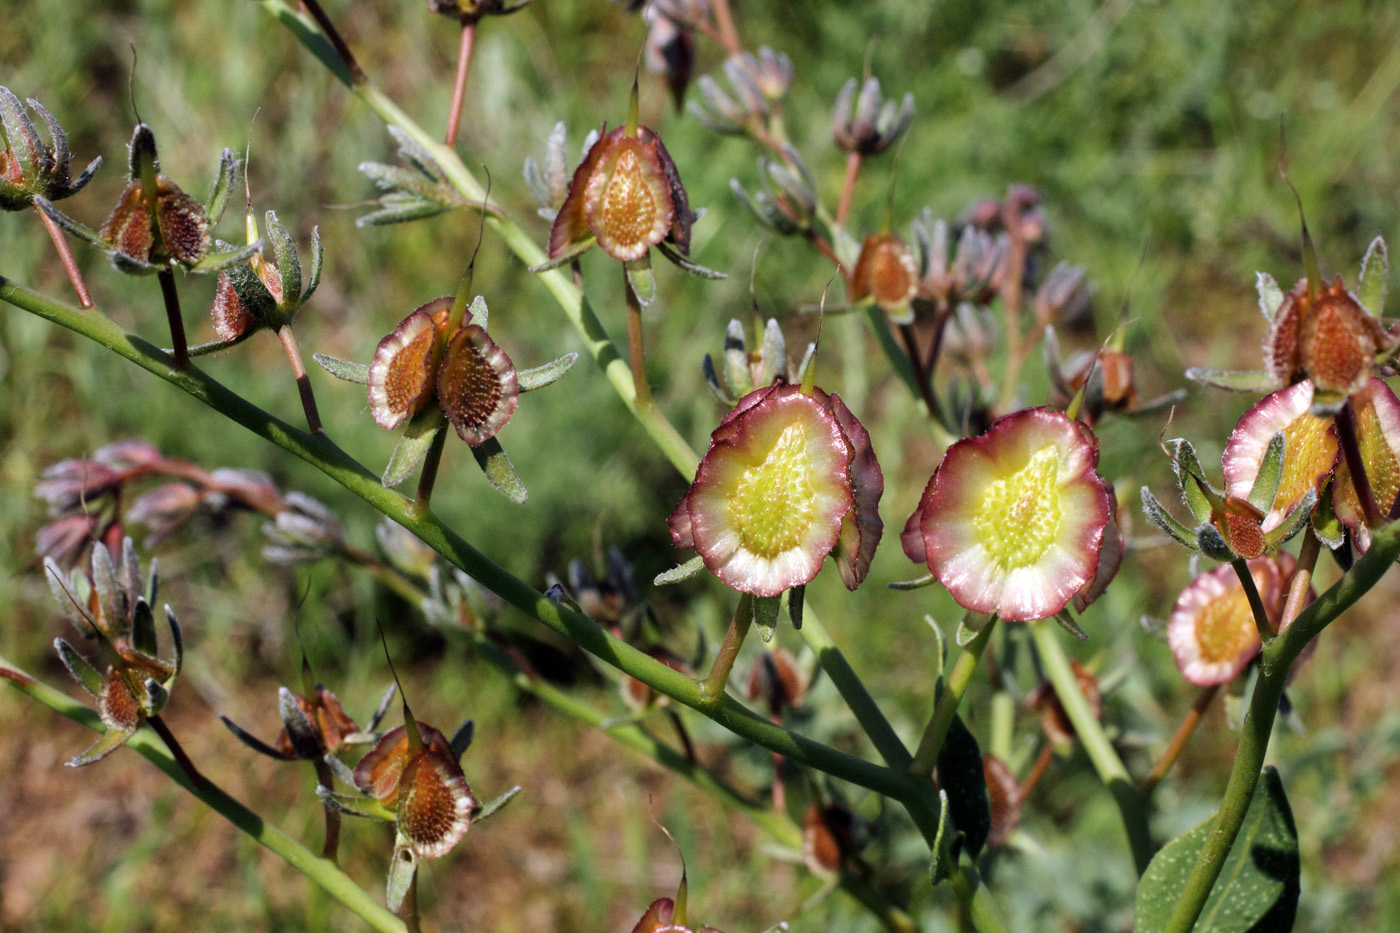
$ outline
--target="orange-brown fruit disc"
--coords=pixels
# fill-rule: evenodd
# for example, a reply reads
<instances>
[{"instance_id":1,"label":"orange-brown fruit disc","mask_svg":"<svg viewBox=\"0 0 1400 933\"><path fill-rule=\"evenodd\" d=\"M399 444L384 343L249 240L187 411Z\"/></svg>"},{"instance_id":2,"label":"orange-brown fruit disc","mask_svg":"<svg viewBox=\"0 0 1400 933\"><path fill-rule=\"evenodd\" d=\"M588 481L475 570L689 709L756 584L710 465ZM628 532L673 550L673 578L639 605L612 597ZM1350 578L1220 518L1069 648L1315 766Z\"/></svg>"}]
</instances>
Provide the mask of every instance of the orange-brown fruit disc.
<instances>
[{"instance_id":1,"label":"orange-brown fruit disc","mask_svg":"<svg viewBox=\"0 0 1400 933\"><path fill-rule=\"evenodd\" d=\"M984 754L984 776L990 804L991 823L987 840L989 845L999 845L1005 842L1019 820L1021 812L1021 797L1020 786L1010 768L996 755Z\"/></svg>"},{"instance_id":2,"label":"orange-brown fruit disc","mask_svg":"<svg viewBox=\"0 0 1400 933\"><path fill-rule=\"evenodd\" d=\"M101 691L98 700L98 711L103 722L110 729L122 731L135 730L140 723L141 715L138 702L126 680L113 669L109 669L103 680Z\"/></svg>"},{"instance_id":3,"label":"orange-brown fruit disc","mask_svg":"<svg viewBox=\"0 0 1400 933\"><path fill-rule=\"evenodd\" d=\"M436 748L428 748L415 755L405 769L400 782L397 812L397 827L420 858L439 857L451 849L467 831L477 804L456 762Z\"/></svg>"},{"instance_id":4,"label":"orange-brown fruit disc","mask_svg":"<svg viewBox=\"0 0 1400 933\"><path fill-rule=\"evenodd\" d=\"M238 295L227 272L220 272L211 315L215 331L222 340L233 340L245 334L253 325L253 317L251 313Z\"/></svg>"},{"instance_id":5,"label":"orange-brown fruit disc","mask_svg":"<svg viewBox=\"0 0 1400 933\"><path fill-rule=\"evenodd\" d=\"M120 254L143 263L149 262L154 240L149 209L139 180L131 180L125 187L117 205L99 231L100 237L111 244Z\"/></svg>"},{"instance_id":6,"label":"orange-brown fruit disc","mask_svg":"<svg viewBox=\"0 0 1400 933\"><path fill-rule=\"evenodd\" d=\"M156 219L165 251L178 262L187 265L194 265L206 254L211 242L207 219L202 205L184 192L164 175L158 176L155 210Z\"/></svg>"},{"instance_id":7,"label":"orange-brown fruit disc","mask_svg":"<svg viewBox=\"0 0 1400 933\"><path fill-rule=\"evenodd\" d=\"M378 344L371 363L367 382L370 407L377 423L388 430L401 425L424 407L434 390L438 359L438 336L446 328L452 297L444 297L428 303L415 310Z\"/></svg>"},{"instance_id":8,"label":"orange-brown fruit disc","mask_svg":"<svg viewBox=\"0 0 1400 933\"><path fill-rule=\"evenodd\" d=\"M437 385L439 401L447 417L463 440L474 447L494 436L509 420L517 407L519 390L516 370L508 355L477 325L467 325L451 338L441 364Z\"/></svg>"},{"instance_id":9,"label":"orange-brown fruit disc","mask_svg":"<svg viewBox=\"0 0 1400 933\"><path fill-rule=\"evenodd\" d=\"M1388 338L1380 324L1348 293L1339 277L1320 294L1313 304L1312 313L1305 317L1300 335L1305 367L1317 390L1350 394L1362 388L1370 377L1374 356L1387 345Z\"/></svg>"},{"instance_id":10,"label":"orange-brown fruit disc","mask_svg":"<svg viewBox=\"0 0 1400 933\"><path fill-rule=\"evenodd\" d=\"M640 259L651 246L662 241L670 230L675 213L670 184L654 139L650 146L635 137L620 137L604 154L589 180L584 199L586 218L600 245L611 257L623 261Z\"/></svg>"}]
</instances>

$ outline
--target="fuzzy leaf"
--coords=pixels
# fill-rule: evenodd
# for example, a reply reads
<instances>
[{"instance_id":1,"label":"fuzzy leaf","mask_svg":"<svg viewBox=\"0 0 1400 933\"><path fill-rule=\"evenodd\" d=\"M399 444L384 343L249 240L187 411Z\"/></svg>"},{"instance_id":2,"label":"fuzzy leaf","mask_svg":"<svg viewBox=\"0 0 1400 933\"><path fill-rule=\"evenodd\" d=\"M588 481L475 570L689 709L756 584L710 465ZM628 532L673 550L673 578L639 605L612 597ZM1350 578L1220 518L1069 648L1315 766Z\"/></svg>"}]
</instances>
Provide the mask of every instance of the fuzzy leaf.
<instances>
[{"instance_id":1,"label":"fuzzy leaf","mask_svg":"<svg viewBox=\"0 0 1400 933\"><path fill-rule=\"evenodd\" d=\"M517 785L482 805L480 810L473 818L473 822L477 822L493 815L498 812L518 794L522 788Z\"/></svg>"},{"instance_id":2,"label":"fuzzy leaf","mask_svg":"<svg viewBox=\"0 0 1400 933\"><path fill-rule=\"evenodd\" d=\"M266 744L240 727L225 715L221 714L219 718L232 734L241 742L258 753L280 760L287 761L296 760L296 755L288 755Z\"/></svg>"},{"instance_id":3,"label":"fuzzy leaf","mask_svg":"<svg viewBox=\"0 0 1400 933\"><path fill-rule=\"evenodd\" d=\"M1155 498L1145 485L1140 491L1144 513L1148 520L1166 535L1185 547L1196 550L1195 537L1191 530L1169 513Z\"/></svg>"},{"instance_id":4,"label":"fuzzy leaf","mask_svg":"<svg viewBox=\"0 0 1400 933\"><path fill-rule=\"evenodd\" d=\"M1211 933L1285 933L1293 929L1300 891L1300 861L1295 823L1276 769L1266 767L1233 848L1193 930ZM1134 929L1141 933L1158 933L1162 931L1182 891L1202 846L1213 831L1214 816L1165 845L1153 858L1137 887Z\"/></svg>"},{"instance_id":5,"label":"fuzzy leaf","mask_svg":"<svg viewBox=\"0 0 1400 933\"><path fill-rule=\"evenodd\" d=\"M317 352L312 358L331 375L339 379L363 385L367 384L369 376L369 365L345 361Z\"/></svg>"},{"instance_id":6,"label":"fuzzy leaf","mask_svg":"<svg viewBox=\"0 0 1400 933\"><path fill-rule=\"evenodd\" d=\"M1309 489L1299 503L1289 514L1288 518L1278 526L1265 534L1265 551L1273 551L1289 540L1306 526L1318 498L1315 489Z\"/></svg>"},{"instance_id":7,"label":"fuzzy leaf","mask_svg":"<svg viewBox=\"0 0 1400 933\"><path fill-rule=\"evenodd\" d=\"M1357 298L1366 310L1376 317L1381 317L1384 313L1384 307L1387 293L1388 267L1388 252L1384 239L1378 235L1369 246L1362 263L1357 291Z\"/></svg>"},{"instance_id":8,"label":"fuzzy leaf","mask_svg":"<svg viewBox=\"0 0 1400 933\"><path fill-rule=\"evenodd\" d=\"M756 595L753 599L753 622L765 644L772 641L776 628L781 600L781 596L763 597Z\"/></svg>"},{"instance_id":9,"label":"fuzzy leaf","mask_svg":"<svg viewBox=\"0 0 1400 933\"><path fill-rule=\"evenodd\" d=\"M319 227L313 227L311 234L311 262L305 289L300 298L300 303L304 304L311 298L319 285L323 269L324 248L319 235Z\"/></svg>"},{"instance_id":10,"label":"fuzzy leaf","mask_svg":"<svg viewBox=\"0 0 1400 933\"><path fill-rule=\"evenodd\" d=\"M1195 530L1195 536L1197 547L1201 552L1211 559L1223 562L1230 562L1238 558L1218 530L1212 525L1208 523L1201 523Z\"/></svg>"},{"instance_id":11,"label":"fuzzy leaf","mask_svg":"<svg viewBox=\"0 0 1400 933\"><path fill-rule=\"evenodd\" d=\"M94 697L100 696L103 683L102 675L95 669L63 638L55 638L54 646L67 670L76 682Z\"/></svg>"},{"instance_id":12,"label":"fuzzy leaf","mask_svg":"<svg viewBox=\"0 0 1400 933\"><path fill-rule=\"evenodd\" d=\"M1228 390L1255 393L1268 393L1278 388L1277 380L1268 372L1248 370L1244 371L1218 370L1192 366L1185 371L1186 378L1194 382Z\"/></svg>"},{"instance_id":13,"label":"fuzzy leaf","mask_svg":"<svg viewBox=\"0 0 1400 933\"><path fill-rule=\"evenodd\" d=\"M283 305L294 307L299 299L302 287L302 275L299 257L292 237L280 221L275 211L268 210L264 216L270 241L283 288Z\"/></svg>"},{"instance_id":14,"label":"fuzzy leaf","mask_svg":"<svg viewBox=\"0 0 1400 933\"><path fill-rule=\"evenodd\" d=\"M134 733L136 729L114 729L108 728L100 738L80 755L66 763L72 767L80 767L94 763L106 757L124 744Z\"/></svg>"},{"instance_id":15,"label":"fuzzy leaf","mask_svg":"<svg viewBox=\"0 0 1400 933\"><path fill-rule=\"evenodd\" d=\"M669 260L678 267L694 276L711 280L726 279L727 274L701 266L678 253L663 241L657 244L657 249Z\"/></svg>"},{"instance_id":16,"label":"fuzzy leaf","mask_svg":"<svg viewBox=\"0 0 1400 933\"><path fill-rule=\"evenodd\" d=\"M508 456L501 446L497 438L492 437L480 444L470 448L474 457L493 487L518 505L527 501L528 495L527 489L515 471Z\"/></svg>"},{"instance_id":17,"label":"fuzzy leaf","mask_svg":"<svg viewBox=\"0 0 1400 933\"><path fill-rule=\"evenodd\" d=\"M1341 547L1345 539L1345 529L1336 517L1332 504L1332 486L1330 482L1324 490L1319 507L1310 511L1313 535L1331 551Z\"/></svg>"},{"instance_id":18,"label":"fuzzy leaf","mask_svg":"<svg viewBox=\"0 0 1400 933\"><path fill-rule=\"evenodd\" d=\"M1273 321L1284 299L1284 294L1274 279L1268 273L1256 272L1256 286L1259 298L1259 309L1267 321Z\"/></svg>"},{"instance_id":19,"label":"fuzzy leaf","mask_svg":"<svg viewBox=\"0 0 1400 933\"><path fill-rule=\"evenodd\" d=\"M143 596L138 598L132 612L132 645L138 651L150 657L156 657L157 645L153 611Z\"/></svg>"},{"instance_id":20,"label":"fuzzy leaf","mask_svg":"<svg viewBox=\"0 0 1400 933\"><path fill-rule=\"evenodd\" d=\"M677 583L689 579L704 570L703 557L697 556L673 569L658 574L653 581L653 585L661 586Z\"/></svg>"},{"instance_id":21,"label":"fuzzy leaf","mask_svg":"<svg viewBox=\"0 0 1400 933\"><path fill-rule=\"evenodd\" d=\"M1067 609L1056 614L1053 618L1060 627L1083 643L1089 641L1089 637L1072 617Z\"/></svg>"},{"instance_id":22,"label":"fuzzy leaf","mask_svg":"<svg viewBox=\"0 0 1400 933\"><path fill-rule=\"evenodd\" d=\"M446 429L446 421L439 408L428 407L415 415L409 422L394 451L382 477L382 485L386 488L392 488L408 477L424 458L432 444L436 433Z\"/></svg>"},{"instance_id":23,"label":"fuzzy leaf","mask_svg":"<svg viewBox=\"0 0 1400 933\"><path fill-rule=\"evenodd\" d=\"M551 362L541 366L517 372L519 391L524 392L544 387L553 383L563 376L574 365L579 355L575 352L571 352Z\"/></svg>"},{"instance_id":24,"label":"fuzzy leaf","mask_svg":"<svg viewBox=\"0 0 1400 933\"><path fill-rule=\"evenodd\" d=\"M231 192L235 184L242 161L233 150L226 148L222 152L218 174L204 206L208 223L211 228L221 219L229 201Z\"/></svg>"},{"instance_id":25,"label":"fuzzy leaf","mask_svg":"<svg viewBox=\"0 0 1400 933\"><path fill-rule=\"evenodd\" d=\"M433 201L395 193L386 195L380 199L381 209L361 216L356 219L356 227L380 226L408 222L429 218L446 212L452 208Z\"/></svg>"},{"instance_id":26,"label":"fuzzy leaf","mask_svg":"<svg viewBox=\"0 0 1400 933\"><path fill-rule=\"evenodd\" d=\"M1259 470L1248 496L1248 501L1262 512L1267 513L1273 507L1284 466L1284 450L1285 444L1283 431L1276 431L1269 441L1260 464Z\"/></svg>"}]
</instances>

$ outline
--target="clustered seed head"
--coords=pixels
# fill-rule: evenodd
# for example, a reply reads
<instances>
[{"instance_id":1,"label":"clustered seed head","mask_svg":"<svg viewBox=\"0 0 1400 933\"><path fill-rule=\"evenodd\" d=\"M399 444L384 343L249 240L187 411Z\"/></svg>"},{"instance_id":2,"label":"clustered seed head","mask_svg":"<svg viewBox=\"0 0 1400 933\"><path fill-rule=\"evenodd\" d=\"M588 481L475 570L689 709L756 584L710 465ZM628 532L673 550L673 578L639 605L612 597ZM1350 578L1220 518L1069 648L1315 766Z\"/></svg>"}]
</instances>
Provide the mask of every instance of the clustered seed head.
<instances>
[{"instance_id":1,"label":"clustered seed head","mask_svg":"<svg viewBox=\"0 0 1400 933\"><path fill-rule=\"evenodd\" d=\"M1280 385L1288 385L1309 378L1318 392L1349 394L1362 388L1371 375L1377 355L1394 347L1394 340L1377 319L1362 306L1338 278L1314 293L1307 278L1302 280L1286 293L1273 318L1264 347L1265 366Z\"/></svg>"}]
</instances>

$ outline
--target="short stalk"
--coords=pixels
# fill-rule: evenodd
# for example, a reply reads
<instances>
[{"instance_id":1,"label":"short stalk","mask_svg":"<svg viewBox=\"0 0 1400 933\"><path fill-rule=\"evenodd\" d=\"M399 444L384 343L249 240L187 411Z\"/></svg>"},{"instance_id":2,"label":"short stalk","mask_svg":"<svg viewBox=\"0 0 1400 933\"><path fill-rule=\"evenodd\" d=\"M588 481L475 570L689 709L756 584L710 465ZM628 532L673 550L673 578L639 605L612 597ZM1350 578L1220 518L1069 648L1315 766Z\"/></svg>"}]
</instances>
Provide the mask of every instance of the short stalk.
<instances>
[{"instance_id":1,"label":"short stalk","mask_svg":"<svg viewBox=\"0 0 1400 933\"><path fill-rule=\"evenodd\" d=\"M699 683L702 701L716 704L723 697L728 679L743 643L752 624L754 596L744 592L740 597L735 613L707 677Z\"/></svg>"},{"instance_id":2,"label":"short stalk","mask_svg":"<svg viewBox=\"0 0 1400 933\"><path fill-rule=\"evenodd\" d=\"M341 813L336 807L326 804L322 806L325 814L326 831L321 856L333 862L337 861L341 824ZM313 762L319 786L330 788L334 786L332 773L324 760L316 758Z\"/></svg>"},{"instance_id":3,"label":"short stalk","mask_svg":"<svg viewBox=\"0 0 1400 933\"><path fill-rule=\"evenodd\" d=\"M422 465L416 496L410 508L415 517L427 517L430 513L430 502L441 460L443 449L447 435L447 425L444 421L437 429Z\"/></svg>"},{"instance_id":4,"label":"short stalk","mask_svg":"<svg viewBox=\"0 0 1400 933\"><path fill-rule=\"evenodd\" d=\"M172 270L165 266L158 272L157 276L161 289L170 329L175 367L181 373L188 369L189 363L188 345L183 322L178 294Z\"/></svg>"},{"instance_id":5,"label":"short stalk","mask_svg":"<svg viewBox=\"0 0 1400 933\"><path fill-rule=\"evenodd\" d=\"M728 55L735 55L741 52L742 48L733 19L728 0L713 0L712 7L719 33L718 39Z\"/></svg>"},{"instance_id":6,"label":"short stalk","mask_svg":"<svg viewBox=\"0 0 1400 933\"><path fill-rule=\"evenodd\" d=\"M912 324L903 324L898 327L912 367L920 395L926 406L930 417L939 422L943 421L941 407L933 391L931 373L925 368L923 355L919 352L916 333Z\"/></svg>"},{"instance_id":7,"label":"short stalk","mask_svg":"<svg viewBox=\"0 0 1400 933\"><path fill-rule=\"evenodd\" d=\"M291 365L308 425L308 430L313 434L322 433L322 427L308 373L304 365L291 323L287 323L278 329L277 334Z\"/></svg>"},{"instance_id":8,"label":"short stalk","mask_svg":"<svg viewBox=\"0 0 1400 933\"><path fill-rule=\"evenodd\" d=\"M1118 806L1137 871L1141 875L1153 856L1153 847L1145 811L1130 776L1103 729L1082 689L1059 640L1059 627L1051 620L1041 620L1030 624L1033 639L1046 674L1089 759Z\"/></svg>"},{"instance_id":9,"label":"short stalk","mask_svg":"<svg viewBox=\"0 0 1400 933\"><path fill-rule=\"evenodd\" d=\"M198 770L185 752L169 727L159 715L148 716L147 721L166 745L177 763L189 778L193 785L198 788L206 785L207 781Z\"/></svg>"},{"instance_id":10,"label":"short stalk","mask_svg":"<svg viewBox=\"0 0 1400 933\"><path fill-rule=\"evenodd\" d=\"M1156 787L1173 766L1203 718L1206 711L1219 691L1220 685L1211 685L1201 689L1191 708L1183 718L1167 747L1154 765L1150 772L1139 787L1139 795L1144 801L1151 796Z\"/></svg>"},{"instance_id":11,"label":"short stalk","mask_svg":"<svg viewBox=\"0 0 1400 933\"><path fill-rule=\"evenodd\" d=\"M35 210L53 243L72 286L78 298L80 307L87 309L93 308L94 304L84 279L60 227L50 216L36 206Z\"/></svg>"},{"instance_id":12,"label":"short stalk","mask_svg":"<svg viewBox=\"0 0 1400 933\"><path fill-rule=\"evenodd\" d=\"M1019 794L1022 802L1029 796L1046 772L1054 757L1054 749L1052 744L1048 743L1042 747L1030 769L1019 787Z\"/></svg>"},{"instance_id":13,"label":"short stalk","mask_svg":"<svg viewBox=\"0 0 1400 933\"><path fill-rule=\"evenodd\" d=\"M844 227L846 223L855 185L858 177L862 162L862 155L855 150L848 153L842 191L840 197L835 222L838 227Z\"/></svg>"},{"instance_id":14,"label":"short stalk","mask_svg":"<svg viewBox=\"0 0 1400 933\"><path fill-rule=\"evenodd\" d=\"M996 620L994 615L961 651L938 698L932 717L924 732L910 768L912 774L926 776L932 773L948 731L955 717L961 701L972 679L978 663L990 639Z\"/></svg>"},{"instance_id":15,"label":"short stalk","mask_svg":"<svg viewBox=\"0 0 1400 933\"><path fill-rule=\"evenodd\" d=\"M1273 639L1275 634L1247 563L1243 558L1237 558L1230 563L1240 582L1246 596L1261 644L1268 645Z\"/></svg>"},{"instance_id":16,"label":"short stalk","mask_svg":"<svg viewBox=\"0 0 1400 933\"><path fill-rule=\"evenodd\" d=\"M477 22L471 19L463 19L461 27L461 35L457 68L447 126L445 143L448 147L455 146L459 130L468 75L474 44Z\"/></svg>"},{"instance_id":17,"label":"short stalk","mask_svg":"<svg viewBox=\"0 0 1400 933\"><path fill-rule=\"evenodd\" d=\"M624 279L626 294L629 355L634 387L635 402L638 409L648 409L653 407L653 400L645 372L644 356L642 309L641 302L632 285L630 277L624 268Z\"/></svg>"},{"instance_id":18,"label":"short stalk","mask_svg":"<svg viewBox=\"0 0 1400 933\"><path fill-rule=\"evenodd\" d=\"M418 889L419 873L415 871L409 885L400 908L399 915L404 922L408 933L421 933L421 922L418 904Z\"/></svg>"},{"instance_id":19,"label":"short stalk","mask_svg":"<svg viewBox=\"0 0 1400 933\"><path fill-rule=\"evenodd\" d=\"M1298 557L1295 571L1289 582L1289 587L1283 611L1280 620L1280 628L1289 625L1302 611L1306 604L1317 560L1320 553L1320 541L1310 531L1304 534Z\"/></svg>"}]
</instances>

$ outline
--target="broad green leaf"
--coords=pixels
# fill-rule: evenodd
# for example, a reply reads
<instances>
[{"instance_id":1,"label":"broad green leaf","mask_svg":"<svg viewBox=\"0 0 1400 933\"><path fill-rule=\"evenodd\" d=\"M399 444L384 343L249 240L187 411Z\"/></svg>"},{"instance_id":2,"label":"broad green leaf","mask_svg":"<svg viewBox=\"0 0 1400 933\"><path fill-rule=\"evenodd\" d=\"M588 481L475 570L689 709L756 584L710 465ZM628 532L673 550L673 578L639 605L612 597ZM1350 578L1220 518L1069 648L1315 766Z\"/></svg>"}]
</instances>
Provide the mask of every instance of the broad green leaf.
<instances>
[{"instance_id":1,"label":"broad green leaf","mask_svg":"<svg viewBox=\"0 0 1400 933\"><path fill-rule=\"evenodd\" d=\"M1278 772L1272 767L1265 769L1239 834L1194 929L1198 933L1287 933L1292 930L1299 897L1300 867L1296 829ZM1136 933L1159 933L1164 927L1186 883L1201 847L1213 830L1214 816L1166 845L1156 854L1139 883L1135 909Z\"/></svg>"},{"instance_id":2,"label":"broad green leaf","mask_svg":"<svg viewBox=\"0 0 1400 933\"><path fill-rule=\"evenodd\" d=\"M946 794L950 815L958 831L963 834L967 851L974 859L986 843L991 823L990 803L986 786L982 755L978 743L959 716L955 714L939 753L937 763L939 785Z\"/></svg>"}]
</instances>

